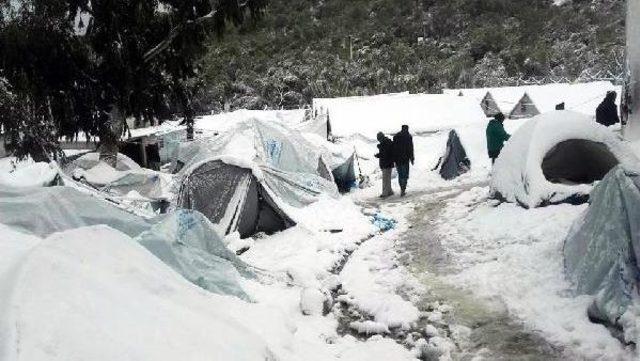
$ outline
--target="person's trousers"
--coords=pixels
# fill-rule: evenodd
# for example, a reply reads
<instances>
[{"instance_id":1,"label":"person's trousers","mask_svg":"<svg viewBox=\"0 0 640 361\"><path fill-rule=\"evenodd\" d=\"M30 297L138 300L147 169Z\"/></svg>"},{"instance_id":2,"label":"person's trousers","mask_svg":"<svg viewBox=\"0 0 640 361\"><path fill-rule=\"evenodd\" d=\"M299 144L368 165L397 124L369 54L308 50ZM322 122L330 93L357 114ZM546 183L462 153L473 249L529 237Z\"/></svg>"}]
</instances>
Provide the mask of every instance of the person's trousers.
<instances>
[{"instance_id":1,"label":"person's trousers","mask_svg":"<svg viewBox=\"0 0 640 361\"><path fill-rule=\"evenodd\" d=\"M409 176L410 165L407 161L407 163L404 163L396 164L396 168L398 175L398 179L401 190L405 190L406 189Z\"/></svg>"},{"instance_id":2,"label":"person's trousers","mask_svg":"<svg viewBox=\"0 0 640 361\"><path fill-rule=\"evenodd\" d=\"M392 168L386 168L382 169L382 196L388 196L392 194L393 194L391 183Z\"/></svg>"},{"instance_id":3,"label":"person's trousers","mask_svg":"<svg viewBox=\"0 0 640 361\"><path fill-rule=\"evenodd\" d=\"M497 159L501 151L502 150L493 150L488 152L490 158L492 162L492 164L494 164L496 159Z\"/></svg>"}]
</instances>

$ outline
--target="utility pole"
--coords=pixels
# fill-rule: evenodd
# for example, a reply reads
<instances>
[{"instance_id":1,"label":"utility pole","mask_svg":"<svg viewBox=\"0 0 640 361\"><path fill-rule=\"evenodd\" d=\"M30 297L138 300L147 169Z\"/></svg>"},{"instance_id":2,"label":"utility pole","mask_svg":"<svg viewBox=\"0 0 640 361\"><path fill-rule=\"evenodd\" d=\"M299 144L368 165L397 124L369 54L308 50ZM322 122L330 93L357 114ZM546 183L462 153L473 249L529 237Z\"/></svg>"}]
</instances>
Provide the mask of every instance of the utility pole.
<instances>
[{"instance_id":1,"label":"utility pole","mask_svg":"<svg viewBox=\"0 0 640 361\"><path fill-rule=\"evenodd\" d=\"M625 82L622 97L622 104L623 134L626 140L636 140L640 139L640 0L627 0L626 37L626 57Z\"/></svg>"}]
</instances>

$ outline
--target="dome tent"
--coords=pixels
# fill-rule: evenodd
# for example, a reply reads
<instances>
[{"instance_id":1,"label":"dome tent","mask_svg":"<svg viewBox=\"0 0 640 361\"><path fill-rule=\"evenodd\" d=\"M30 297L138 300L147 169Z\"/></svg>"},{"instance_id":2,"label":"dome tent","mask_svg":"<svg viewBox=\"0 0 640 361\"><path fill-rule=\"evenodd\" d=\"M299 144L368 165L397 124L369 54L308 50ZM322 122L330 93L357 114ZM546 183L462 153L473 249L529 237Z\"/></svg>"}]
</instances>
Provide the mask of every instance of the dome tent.
<instances>
[{"instance_id":1,"label":"dome tent","mask_svg":"<svg viewBox=\"0 0 640 361\"><path fill-rule=\"evenodd\" d=\"M177 163L183 166L178 175L181 180L176 203L178 207L198 210L216 224L220 232L226 234L238 231L243 239L259 232L273 233L295 225L293 218L288 215L288 210L315 202L320 195L337 196L337 190L330 171L319 152L296 132L274 123L252 120L240 124L218 137L194 142L178 154Z\"/></svg>"},{"instance_id":2,"label":"dome tent","mask_svg":"<svg viewBox=\"0 0 640 361\"><path fill-rule=\"evenodd\" d=\"M625 330L624 337L626 342L635 342L634 338L629 336L640 330L636 329L637 315L634 315L632 304L640 300L640 269L638 263L640 257L640 176L626 171L618 165L593 189L588 210L576 220L565 241L563 250L566 275L574 284L578 293L591 295L595 297L587 312L592 320Z\"/></svg>"},{"instance_id":3,"label":"dome tent","mask_svg":"<svg viewBox=\"0 0 640 361\"><path fill-rule=\"evenodd\" d=\"M610 130L594 122L589 116L569 111L554 111L536 116L520 127L505 145L493 168L490 185L492 196L519 204L526 208L562 203L583 203L588 200L588 196L594 182L601 180L608 171L619 163L628 170L636 169L639 160L628 147Z\"/></svg>"}]
</instances>

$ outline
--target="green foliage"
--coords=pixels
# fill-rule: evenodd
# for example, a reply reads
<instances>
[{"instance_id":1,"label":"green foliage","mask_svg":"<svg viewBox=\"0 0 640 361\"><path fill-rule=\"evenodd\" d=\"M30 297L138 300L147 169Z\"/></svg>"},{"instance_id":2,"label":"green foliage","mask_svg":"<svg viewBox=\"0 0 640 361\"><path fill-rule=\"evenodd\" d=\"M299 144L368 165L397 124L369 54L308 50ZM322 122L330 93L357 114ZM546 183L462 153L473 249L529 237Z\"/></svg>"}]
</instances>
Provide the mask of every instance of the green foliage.
<instances>
[{"instance_id":1,"label":"green foliage","mask_svg":"<svg viewBox=\"0 0 640 361\"><path fill-rule=\"evenodd\" d=\"M202 77L209 89L202 103L207 110L221 110L226 103L230 108L301 107L309 104L314 97L328 97L404 91L421 92L436 92L445 86L449 87L502 85L505 78L549 75L575 77L585 70L620 72L624 37L624 18L625 4L623 0L570 1L562 6L554 6L550 0L402 0L271 0L262 22L233 29L222 43L212 44L202 61L203 69ZM286 82L285 78L296 78L296 82Z\"/></svg>"},{"instance_id":2,"label":"green foliage","mask_svg":"<svg viewBox=\"0 0 640 361\"><path fill-rule=\"evenodd\" d=\"M71 137L81 131L88 135L99 135L102 145L107 144L109 154L117 150L117 141L123 132L126 118L133 117L140 123L153 121L179 111L189 120L193 117L192 93L198 84L194 79L197 72L196 60L202 57L206 49L205 42L220 37L228 24L239 26L248 14L259 15L265 4L264 0L248 0L241 2L233 0L88 0L0 0L0 70L10 85L17 103L27 104L22 114L28 121L13 113L0 114L0 126L15 136L5 138L9 149L24 154L19 148L26 148L29 153L37 152L27 138L36 131L30 127L44 123L43 129L52 130L35 139L42 144L54 143L61 136Z\"/></svg>"}]
</instances>

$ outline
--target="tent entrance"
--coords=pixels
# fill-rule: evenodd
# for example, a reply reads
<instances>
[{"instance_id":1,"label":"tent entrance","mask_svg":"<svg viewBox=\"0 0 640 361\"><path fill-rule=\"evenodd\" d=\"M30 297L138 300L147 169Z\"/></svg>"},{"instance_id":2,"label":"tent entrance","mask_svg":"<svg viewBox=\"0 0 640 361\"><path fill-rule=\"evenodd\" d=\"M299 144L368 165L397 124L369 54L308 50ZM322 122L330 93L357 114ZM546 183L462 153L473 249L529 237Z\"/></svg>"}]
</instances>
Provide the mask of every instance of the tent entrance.
<instances>
[{"instance_id":1,"label":"tent entrance","mask_svg":"<svg viewBox=\"0 0 640 361\"><path fill-rule=\"evenodd\" d=\"M561 142L555 146L546 154L542 163L542 168L545 178L552 183L573 184L590 184L598 180L603 179L608 172L619 163L617 159L603 143L581 139L572 139Z\"/></svg>"}]
</instances>

